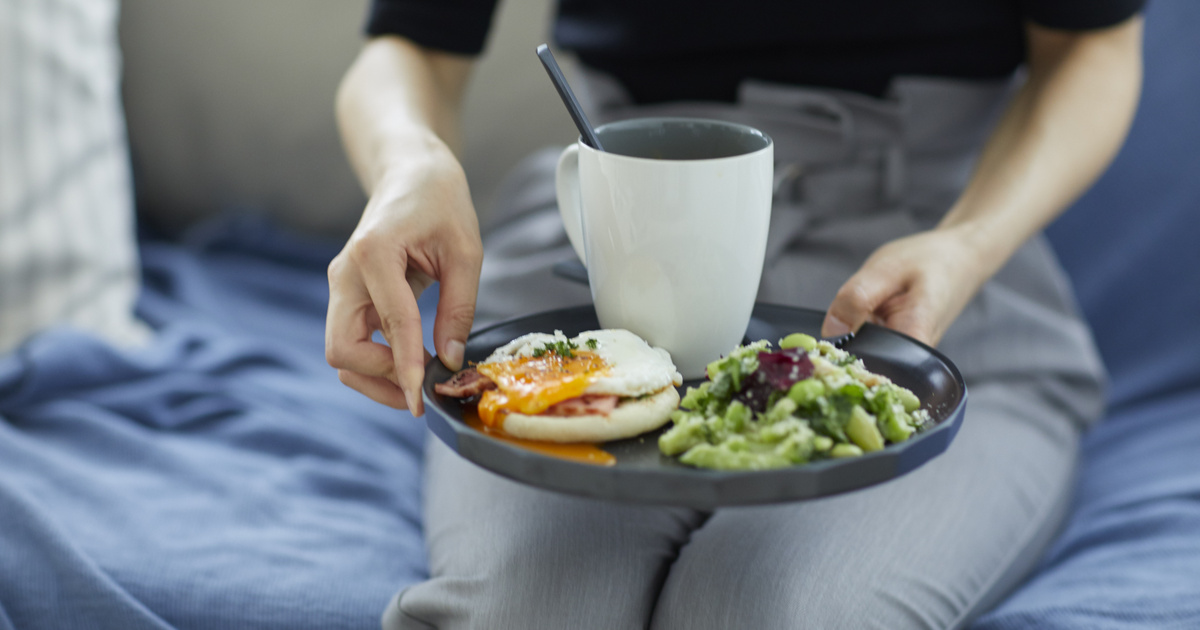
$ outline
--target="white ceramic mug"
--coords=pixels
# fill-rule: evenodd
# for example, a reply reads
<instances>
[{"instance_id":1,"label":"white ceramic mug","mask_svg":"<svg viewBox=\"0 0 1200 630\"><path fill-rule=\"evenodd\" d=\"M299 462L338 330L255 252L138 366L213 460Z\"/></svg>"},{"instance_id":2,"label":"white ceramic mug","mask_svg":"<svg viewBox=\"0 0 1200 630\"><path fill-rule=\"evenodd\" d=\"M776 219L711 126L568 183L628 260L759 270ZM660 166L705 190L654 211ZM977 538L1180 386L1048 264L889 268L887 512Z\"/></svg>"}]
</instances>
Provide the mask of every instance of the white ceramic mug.
<instances>
[{"instance_id":1,"label":"white ceramic mug","mask_svg":"<svg viewBox=\"0 0 1200 630\"><path fill-rule=\"evenodd\" d=\"M741 342L749 321L762 272L771 210L773 170L772 139L749 126L712 120L681 118L641 118L610 123L596 129L604 152L579 141L561 154L556 175L558 205L571 243L587 268L591 291L601 327L627 329L668 350L684 379L702 378L706 364L725 354Z\"/></svg>"}]
</instances>

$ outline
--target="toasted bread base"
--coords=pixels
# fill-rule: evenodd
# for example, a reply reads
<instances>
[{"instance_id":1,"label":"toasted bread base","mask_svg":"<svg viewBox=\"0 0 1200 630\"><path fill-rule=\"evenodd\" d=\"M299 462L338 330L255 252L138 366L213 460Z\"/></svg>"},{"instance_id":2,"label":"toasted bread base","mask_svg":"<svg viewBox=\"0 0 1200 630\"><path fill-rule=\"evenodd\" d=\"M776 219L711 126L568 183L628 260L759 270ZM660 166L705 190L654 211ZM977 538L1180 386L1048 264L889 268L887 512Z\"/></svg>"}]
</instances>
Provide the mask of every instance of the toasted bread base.
<instances>
[{"instance_id":1,"label":"toasted bread base","mask_svg":"<svg viewBox=\"0 0 1200 630\"><path fill-rule=\"evenodd\" d=\"M639 399L622 401L609 415L553 416L510 413L504 417L503 430L510 435L525 439L563 443L576 442L602 442L633 437L657 428L666 423L671 412L678 406L680 399L675 387L667 387L658 393Z\"/></svg>"}]
</instances>

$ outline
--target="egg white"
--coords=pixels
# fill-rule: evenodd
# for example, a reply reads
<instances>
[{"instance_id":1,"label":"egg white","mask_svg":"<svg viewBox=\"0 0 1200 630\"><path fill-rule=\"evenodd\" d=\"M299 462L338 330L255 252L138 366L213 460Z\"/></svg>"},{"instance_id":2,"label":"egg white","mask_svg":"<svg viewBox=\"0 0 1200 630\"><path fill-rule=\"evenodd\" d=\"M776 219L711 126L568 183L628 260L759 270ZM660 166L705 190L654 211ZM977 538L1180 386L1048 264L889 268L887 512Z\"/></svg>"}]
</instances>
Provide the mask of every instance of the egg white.
<instances>
[{"instance_id":1,"label":"egg white","mask_svg":"<svg viewBox=\"0 0 1200 630\"><path fill-rule=\"evenodd\" d=\"M622 329L606 329L584 332L569 340L560 330L553 334L532 333L519 337L495 350L483 363L494 363L530 356L549 343L571 341L581 350L590 350L603 359L608 366L607 373L595 375L584 393L591 394L608 394L626 397L636 397L654 393L683 382L667 350L651 346L632 332ZM595 349L589 347L588 340L595 340Z\"/></svg>"}]
</instances>

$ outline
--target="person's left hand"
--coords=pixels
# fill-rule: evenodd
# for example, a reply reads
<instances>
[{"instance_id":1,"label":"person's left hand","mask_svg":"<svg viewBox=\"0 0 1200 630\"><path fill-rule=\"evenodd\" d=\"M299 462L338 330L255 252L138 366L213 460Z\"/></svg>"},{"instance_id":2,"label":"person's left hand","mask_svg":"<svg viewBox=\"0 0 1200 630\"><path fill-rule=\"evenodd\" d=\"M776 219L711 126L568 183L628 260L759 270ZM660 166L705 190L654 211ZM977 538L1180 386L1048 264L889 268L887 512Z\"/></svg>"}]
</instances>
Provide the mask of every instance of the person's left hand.
<instances>
[{"instance_id":1,"label":"person's left hand","mask_svg":"<svg viewBox=\"0 0 1200 630\"><path fill-rule=\"evenodd\" d=\"M883 325L913 337L934 347L992 271L981 259L979 250L971 245L961 232L953 229L938 229L901 238L886 244L874 252L857 272L841 287L830 306L822 327L822 336L831 337L855 331L865 322Z\"/></svg>"}]
</instances>

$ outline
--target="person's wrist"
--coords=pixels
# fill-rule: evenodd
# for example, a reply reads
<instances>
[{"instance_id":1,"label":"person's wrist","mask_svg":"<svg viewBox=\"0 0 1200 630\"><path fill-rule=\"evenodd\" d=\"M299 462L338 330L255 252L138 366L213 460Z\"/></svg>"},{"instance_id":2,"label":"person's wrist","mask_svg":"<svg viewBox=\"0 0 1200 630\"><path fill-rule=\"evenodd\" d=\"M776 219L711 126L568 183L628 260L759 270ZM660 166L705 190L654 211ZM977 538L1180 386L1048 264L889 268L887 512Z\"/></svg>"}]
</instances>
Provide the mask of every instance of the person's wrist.
<instances>
[{"instance_id":1,"label":"person's wrist","mask_svg":"<svg viewBox=\"0 0 1200 630\"><path fill-rule=\"evenodd\" d=\"M387 180L418 178L437 173L444 173L460 170L456 156L451 149L438 135L428 128L408 125L382 131L375 153L375 187Z\"/></svg>"},{"instance_id":2,"label":"person's wrist","mask_svg":"<svg viewBox=\"0 0 1200 630\"><path fill-rule=\"evenodd\" d=\"M415 189L435 189L448 186L452 187L467 186L465 173L457 159L444 144L438 145L434 144L397 151L381 163L381 170L375 185L371 193L373 198L386 199L405 196Z\"/></svg>"},{"instance_id":3,"label":"person's wrist","mask_svg":"<svg viewBox=\"0 0 1200 630\"><path fill-rule=\"evenodd\" d=\"M951 256L953 260L948 262L958 268L975 290L999 270L1011 255L1012 250L997 228L980 221L970 221L951 225L939 226L935 231L939 232L953 243Z\"/></svg>"}]
</instances>

